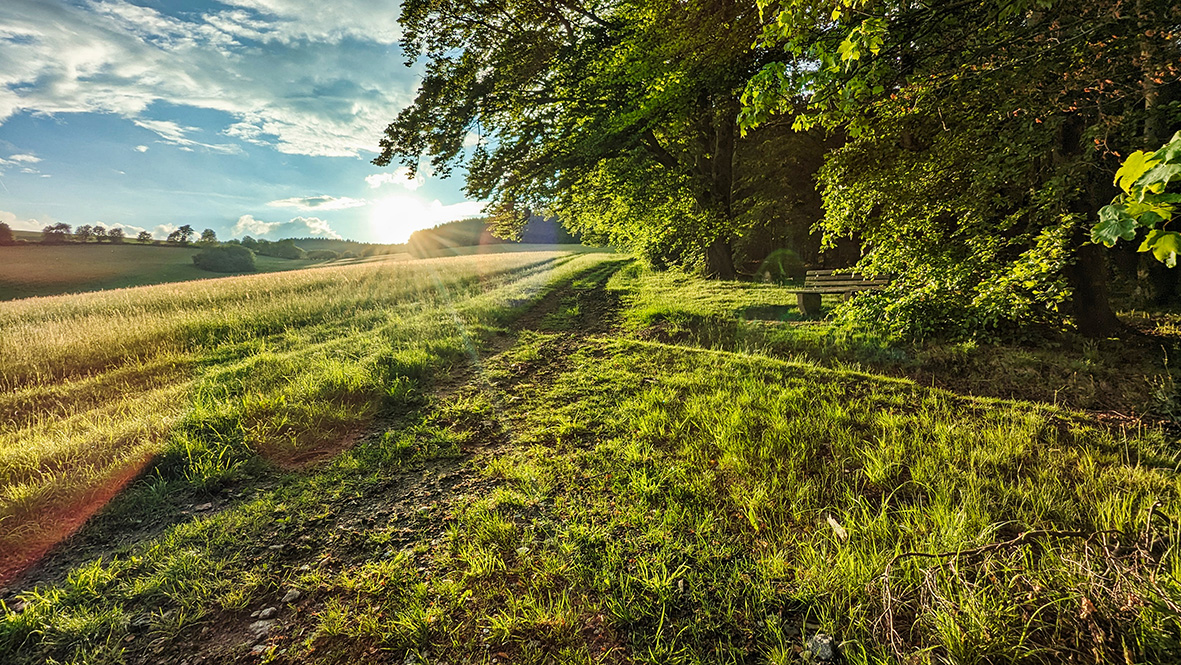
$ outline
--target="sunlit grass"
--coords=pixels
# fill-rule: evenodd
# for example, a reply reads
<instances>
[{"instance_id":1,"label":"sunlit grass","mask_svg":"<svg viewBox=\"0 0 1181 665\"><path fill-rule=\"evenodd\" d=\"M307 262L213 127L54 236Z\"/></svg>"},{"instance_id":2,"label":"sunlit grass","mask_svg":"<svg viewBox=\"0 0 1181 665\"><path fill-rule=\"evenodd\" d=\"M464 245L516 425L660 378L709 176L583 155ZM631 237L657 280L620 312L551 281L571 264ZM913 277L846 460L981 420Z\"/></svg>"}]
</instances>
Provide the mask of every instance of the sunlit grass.
<instances>
[{"instance_id":1,"label":"sunlit grass","mask_svg":"<svg viewBox=\"0 0 1181 665\"><path fill-rule=\"evenodd\" d=\"M0 303L0 546L16 547L42 531L53 532L63 517L55 511L100 488L114 473L165 452L159 468L203 488L216 485L260 460L259 455L283 461L337 441L373 418L381 407L407 399L416 384L464 356L515 307L564 274L574 274L604 256L529 253L378 263Z\"/></svg>"}]
</instances>

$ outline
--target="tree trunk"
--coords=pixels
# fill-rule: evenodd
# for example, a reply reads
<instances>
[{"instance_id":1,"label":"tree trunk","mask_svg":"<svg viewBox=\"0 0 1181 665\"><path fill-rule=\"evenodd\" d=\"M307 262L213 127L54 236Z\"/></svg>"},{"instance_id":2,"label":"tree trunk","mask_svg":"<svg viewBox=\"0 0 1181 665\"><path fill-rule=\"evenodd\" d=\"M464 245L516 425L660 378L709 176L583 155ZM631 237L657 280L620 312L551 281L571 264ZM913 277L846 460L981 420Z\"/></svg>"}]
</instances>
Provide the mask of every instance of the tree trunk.
<instances>
[{"instance_id":1,"label":"tree trunk","mask_svg":"<svg viewBox=\"0 0 1181 665\"><path fill-rule=\"evenodd\" d=\"M706 277L729 280L736 279L737 275L733 263L732 248L729 241L720 237L710 243L706 249Z\"/></svg>"},{"instance_id":2,"label":"tree trunk","mask_svg":"<svg viewBox=\"0 0 1181 665\"><path fill-rule=\"evenodd\" d=\"M1094 244L1084 244L1086 240L1084 233L1077 233L1077 242L1080 247L1075 262L1066 269L1066 277L1072 288L1073 293L1071 305L1073 318L1080 334L1090 338L1101 338L1116 337L1125 331L1125 326L1120 322L1111 308L1108 298L1106 256L1102 247Z\"/></svg>"}]
</instances>

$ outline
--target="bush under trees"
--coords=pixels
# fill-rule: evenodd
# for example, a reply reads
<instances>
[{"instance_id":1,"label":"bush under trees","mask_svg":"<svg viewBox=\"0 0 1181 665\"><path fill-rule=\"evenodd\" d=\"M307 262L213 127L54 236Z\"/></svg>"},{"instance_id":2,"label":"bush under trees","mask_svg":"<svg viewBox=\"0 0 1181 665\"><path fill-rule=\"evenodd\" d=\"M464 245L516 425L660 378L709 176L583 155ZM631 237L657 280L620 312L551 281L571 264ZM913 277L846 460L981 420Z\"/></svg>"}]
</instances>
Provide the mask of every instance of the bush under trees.
<instances>
[{"instance_id":1,"label":"bush under trees","mask_svg":"<svg viewBox=\"0 0 1181 665\"><path fill-rule=\"evenodd\" d=\"M252 272L256 270L254 252L247 248L239 245L220 245L206 248L192 257L195 266L204 270L227 273L242 272Z\"/></svg>"},{"instance_id":2,"label":"bush under trees","mask_svg":"<svg viewBox=\"0 0 1181 665\"><path fill-rule=\"evenodd\" d=\"M0 222L0 246L9 246L15 244L14 236L9 225L3 222Z\"/></svg>"}]
</instances>

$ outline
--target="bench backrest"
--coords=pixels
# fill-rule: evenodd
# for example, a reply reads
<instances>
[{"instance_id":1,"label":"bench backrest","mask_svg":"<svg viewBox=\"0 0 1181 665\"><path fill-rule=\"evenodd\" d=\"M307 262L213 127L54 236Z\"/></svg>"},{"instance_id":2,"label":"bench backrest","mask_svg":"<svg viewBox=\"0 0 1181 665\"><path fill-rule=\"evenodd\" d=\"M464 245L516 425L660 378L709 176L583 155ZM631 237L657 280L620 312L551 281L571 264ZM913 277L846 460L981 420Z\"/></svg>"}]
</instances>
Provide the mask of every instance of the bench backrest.
<instances>
[{"instance_id":1,"label":"bench backrest","mask_svg":"<svg viewBox=\"0 0 1181 665\"><path fill-rule=\"evenodd\" d=\"M831 270L808 270L805 277L805 287L846 287L852 290L865 289L888 285L891 281L888 276L878 276L870 278L860 274L847 271Z\"/></svg>"}]
</instances>

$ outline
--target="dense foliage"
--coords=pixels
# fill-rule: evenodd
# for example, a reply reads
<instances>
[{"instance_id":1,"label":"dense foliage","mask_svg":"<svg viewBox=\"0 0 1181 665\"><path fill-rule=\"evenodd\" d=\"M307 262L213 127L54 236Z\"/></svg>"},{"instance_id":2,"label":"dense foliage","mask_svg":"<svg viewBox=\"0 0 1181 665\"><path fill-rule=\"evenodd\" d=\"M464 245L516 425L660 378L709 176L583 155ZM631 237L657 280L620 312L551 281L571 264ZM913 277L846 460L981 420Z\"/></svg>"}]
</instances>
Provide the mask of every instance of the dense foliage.
<instances>
[{"instance_id":1,"label":"dense foliage","mask_svg":"<svg viewBox=\"0 0 1181 665\"><path fill-rule=\"evenodd\" d=\"M774 19L764 29L762 44L784 46L788 59L765 67L748 85L743 122L752 127L780 113L797 113L797 127L819 125L847 130L851 141L830 155L821 176L825 199L824 229L829 238L855 236L863 242L865 270L899 275L893 294L855 305L861 320L978 330L1072 317L1082 333L1113 335L1120 329L1107 300L1105 259L1099 248L1086 242L1092 221L1112 194L1110 180L1120 157L1145 144L1158 145L1161 132L1178 124L1178 6L1165 0L1074 2L1050 0L990 0L985 2L918 4L885 0L847 2L764 2ZM901 334L926 334L917 328Z\"/></svg>"},{"instance_id":2,"label":"dense foliage","mask_svg":"<svg viewBox=\"0 0 1181 665\"><path fill-rule=\"evenodd\" d=\"M0 221L0 246L3 246L15 244L14 236L10 226L6 223Z\"/></svg>"},{"instance_id":3,"label":"dense foliage","mask_svg":"<svg viewBox=\"0 0 1181 665\"><path fill-rule=\"evenodd\" d=\"M214 272L253 272L255 268L255 253L244 246L227 244L218 246L208 246L192 257L195 267Z\"/></svg>"}]
</instances>

